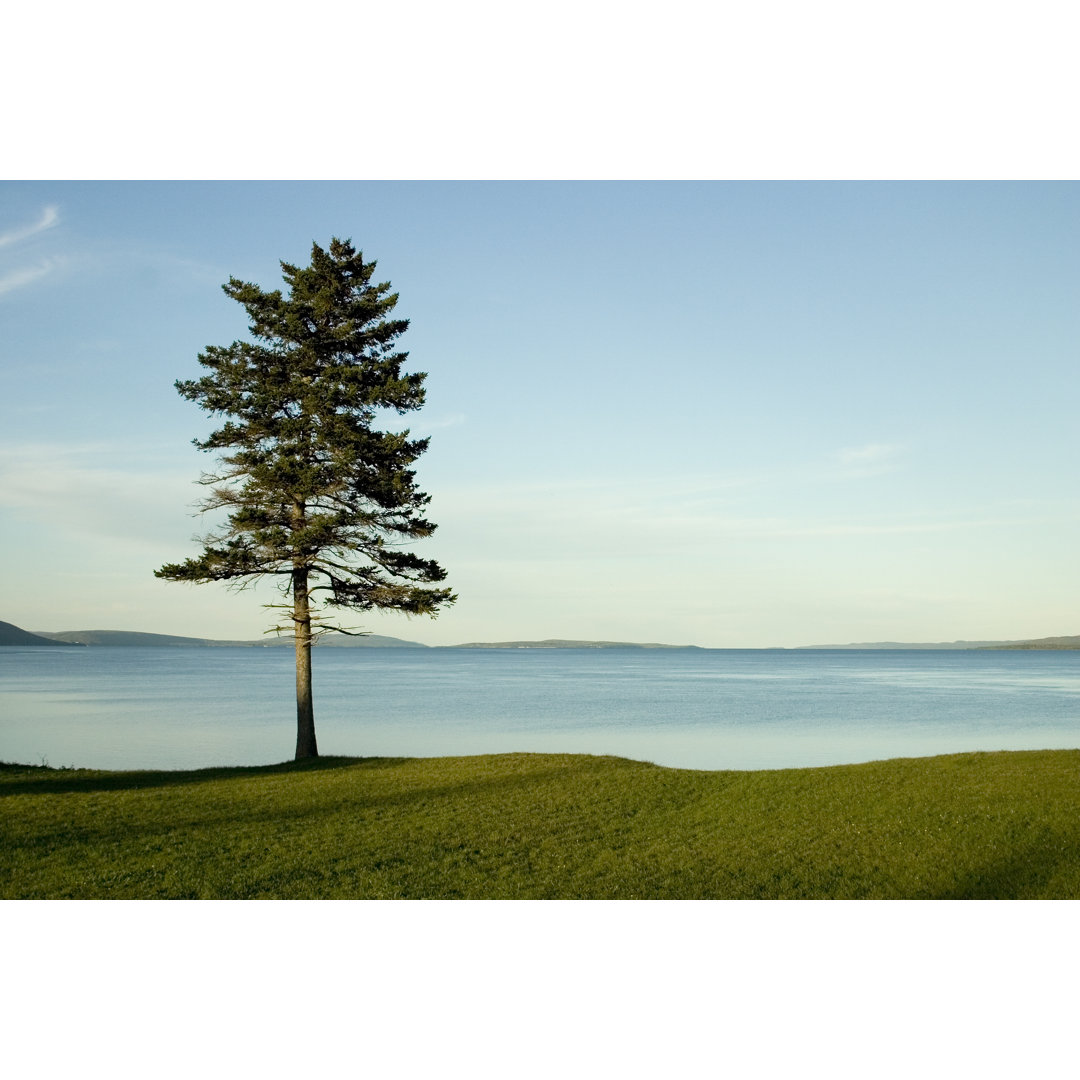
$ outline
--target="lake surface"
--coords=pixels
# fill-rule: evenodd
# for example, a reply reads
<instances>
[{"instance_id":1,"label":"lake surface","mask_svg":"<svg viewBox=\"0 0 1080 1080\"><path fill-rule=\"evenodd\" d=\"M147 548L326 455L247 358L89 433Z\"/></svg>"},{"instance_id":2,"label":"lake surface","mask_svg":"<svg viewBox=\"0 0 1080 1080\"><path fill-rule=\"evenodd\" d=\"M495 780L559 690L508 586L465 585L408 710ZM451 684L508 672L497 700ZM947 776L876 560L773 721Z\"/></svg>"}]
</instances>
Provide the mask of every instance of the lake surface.
<instances>
[{"instance_id":1,"label":"lake surface","mask_svg":"<svg viewBox=\"0 0 1080 1080\"><path fill-rule=\"evenodd\" d=\"M704 769L751 769L814 766L977 750L1071 748L1080 746L1080 652L649 650L495 650L322 648L313 653L316 724L321 753L354 756L432 756L526 751L612 754L671 766ZM291 759L295 740L294 654L287 648L5 648L0 649L0 761L119 769L264 764Z\"/></svg>"}]
</instances>

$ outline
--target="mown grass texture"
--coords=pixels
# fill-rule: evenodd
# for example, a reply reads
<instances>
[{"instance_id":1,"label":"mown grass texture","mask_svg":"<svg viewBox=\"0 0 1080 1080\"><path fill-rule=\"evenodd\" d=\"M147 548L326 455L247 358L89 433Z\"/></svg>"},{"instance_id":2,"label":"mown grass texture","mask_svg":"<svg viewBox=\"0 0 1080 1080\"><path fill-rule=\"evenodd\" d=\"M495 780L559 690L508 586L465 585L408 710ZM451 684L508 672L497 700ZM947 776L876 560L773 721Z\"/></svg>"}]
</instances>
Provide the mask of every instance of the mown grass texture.
<instances>
[{"instance_id":1,"label":"mown grass texture","mask_svg":"<svg viewBox=\"0 0 1080 1080\"><path fill-rule=\"evenodd\" d=\"M526 754L424 759L323 758L304 763L184 772L109 772L0 765L0 896L7 898L754 898L1080 898L1080 750L964 754L823 768L744 772L680 770L612 757Z\"/></svg>"}]
</instances>

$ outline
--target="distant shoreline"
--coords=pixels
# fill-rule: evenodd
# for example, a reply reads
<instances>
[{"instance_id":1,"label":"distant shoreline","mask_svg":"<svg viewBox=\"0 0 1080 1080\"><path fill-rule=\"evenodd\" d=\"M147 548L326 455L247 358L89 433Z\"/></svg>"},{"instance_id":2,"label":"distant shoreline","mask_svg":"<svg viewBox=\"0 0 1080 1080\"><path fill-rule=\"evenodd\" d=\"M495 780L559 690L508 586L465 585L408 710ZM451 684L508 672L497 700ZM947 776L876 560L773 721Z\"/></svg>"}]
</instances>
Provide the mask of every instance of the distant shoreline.
<instances>
[{"instance_id":1,"label":"distant shoreline","mask_svg":"<svg viewBox=\"0 0 1080 1080\"><path fill-rule=\"evenodd\" d=\"M703 646L599 640L554 639L471 642L452 645L431 646L418 642L378 634L352 635L328 634L319 641L320 647L355 648L508 650L560 650L564 649L694 651L896 651L993 650L1080 650L1080 635L1001 641L985 640L921 643L888 641L777 647L711 649ZM294 645L292 636L269 637L255 640L213 639L117 630L43 631L26 631L9 623L0 622L0 646L58 646L184 648L288 648Z\"/></svg>"}]
</instances>

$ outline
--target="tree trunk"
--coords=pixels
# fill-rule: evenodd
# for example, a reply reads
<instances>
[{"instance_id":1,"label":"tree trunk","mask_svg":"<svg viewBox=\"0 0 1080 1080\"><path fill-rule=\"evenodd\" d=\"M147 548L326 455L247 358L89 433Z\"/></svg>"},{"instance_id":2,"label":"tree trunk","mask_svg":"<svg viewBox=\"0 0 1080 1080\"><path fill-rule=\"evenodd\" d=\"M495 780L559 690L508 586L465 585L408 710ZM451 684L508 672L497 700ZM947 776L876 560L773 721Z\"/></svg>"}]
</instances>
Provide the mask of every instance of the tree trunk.
<instances>
[{"instance_id":1,"label":"tree trunk","mask_svg":"<svg viewBox=\"0 0 1080 1080\"><path fill-rule=\"evenodd\" d=\"M311 674L311 621L308 591L308 572L306 566L293 569L292 582L296 669L297 725L296 760L318 757L314 723Z\"/></svg>"}]
</instances>

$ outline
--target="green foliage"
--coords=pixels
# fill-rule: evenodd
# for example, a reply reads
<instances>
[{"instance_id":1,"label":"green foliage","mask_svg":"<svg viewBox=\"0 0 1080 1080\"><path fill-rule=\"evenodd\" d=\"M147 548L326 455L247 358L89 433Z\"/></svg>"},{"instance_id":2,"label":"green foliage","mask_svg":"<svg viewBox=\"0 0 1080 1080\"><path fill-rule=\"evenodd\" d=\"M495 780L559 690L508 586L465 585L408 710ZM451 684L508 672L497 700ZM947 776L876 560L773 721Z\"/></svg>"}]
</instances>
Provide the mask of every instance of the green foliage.
<instances>
[{"instance_id":1,"label":"green foliage","mask_svg":"<svg viewBox=\"0 0 1080 1080\"><path fill-rule=\"evenodd\" d=\"M195 582L222 581L241 586L269 575L291 600L290 625L272 627L293 632L297 659L297 758L317 756L312 698L310 652L313 638L326 631L352 632L324 615L325 609L387 609L430 617L457 598L447 588L430 588L447 576L439 563L399 549L398 544L431 536L436 526L423 515L431 498L416 487L412 464L428 447L428 440L372 428L380 410L411 411L424 404L423 373L402 374L406 356L395 344L409 323L388 317L398 302L388 282L372 285L375 262L366 263L349 242L333 239L327 251L313 244L311 264L303 269L281 262L289 296L232 278L223 290L247 309L253 341L208 347L198 358L210 374L175 384L180 394L212 414L230 418L197 447L220 455L221 471L201 478L211 492L200 509L228 511L226 525L202 538L203 552L181 563L166 564L154 573L162 579Z\"/></svg>"},{"instance_id":2,"label":"green foliage","mask_svg":"<svg viewBox=\"0 0 1080 1080\"><path fill-rule=\"evenodd\" d=\"M696 772L607 757L572 755L513 755L427 759L326 758L269 767L178 772L100 772L0 766L0 896L11 898L925 898L1080 898L1080 750L966 754L815 769L744 772Z\"/></svg>"},{"instance_id":3,"label":"green foliage","mask_svg":"<svg viewBox=\"0 0 1080 1080\"><path fill-rule=\"evenodd\" d=\"M281 263L289 296L232 278L223 290L247 310L253 342L238 341L227 347L209 346L198 358L209 374L175 384L180 394L212 414L230 418L196 447L221 454L222 471L201 479L211 490L202 510L227 509L227 525L203 538L202 554L158 569L157 577L187 581L244 581L268 575L278 579L285 594L296 588L298 570L305 572L302 586L331 608L370 610L378 607L431 616L455 599L449 589L424 587L446 578L438 563L398 549L396 543L430 536L436 526L423 515L431 498L417 489L411 464L427 449L428 440L372 429L378 410L411 411L424 404L423 373L402 374L406 354L395 346L409 322L389 317L399 299L388 283L372 284L375 262L366 263L350 242L333 239L327 251L314 244L308 268Z\"/></svg>"}]
</instances>

